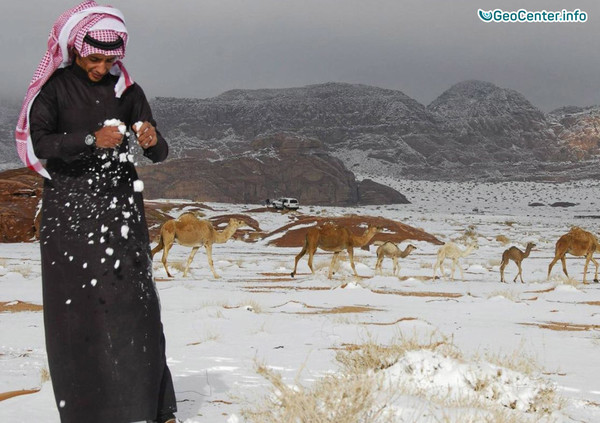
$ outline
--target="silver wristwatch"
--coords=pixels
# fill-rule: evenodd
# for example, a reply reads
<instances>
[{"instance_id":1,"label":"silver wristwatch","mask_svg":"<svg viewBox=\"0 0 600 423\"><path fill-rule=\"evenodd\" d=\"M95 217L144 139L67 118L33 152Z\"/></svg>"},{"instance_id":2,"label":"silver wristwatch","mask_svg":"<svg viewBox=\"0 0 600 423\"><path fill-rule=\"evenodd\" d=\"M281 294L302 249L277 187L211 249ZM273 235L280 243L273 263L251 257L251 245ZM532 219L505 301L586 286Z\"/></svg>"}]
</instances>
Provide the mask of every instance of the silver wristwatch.
<instances>
[{"instance_id":1,"label":"silver wristwatch","mask_svg":"<svg viewBox=\"0 0 600 423\"><path fill-rule=\"evenodd\" d=\"M84 141L87 146L91 146L95 145L96 141L96 138L94 134L89 134L85 137Z\"/></svg>"}]
</instances>

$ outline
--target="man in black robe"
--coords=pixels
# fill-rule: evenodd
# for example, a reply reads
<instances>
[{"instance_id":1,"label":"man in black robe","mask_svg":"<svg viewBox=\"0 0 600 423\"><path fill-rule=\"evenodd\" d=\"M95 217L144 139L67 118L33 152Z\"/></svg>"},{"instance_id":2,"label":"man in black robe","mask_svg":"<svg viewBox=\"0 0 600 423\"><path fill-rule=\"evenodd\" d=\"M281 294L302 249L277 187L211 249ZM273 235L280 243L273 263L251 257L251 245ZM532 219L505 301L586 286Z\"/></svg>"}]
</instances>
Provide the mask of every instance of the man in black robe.
<instances>
[{"instance_id":1,"label":"man in black robe","mask_svg":"<svg viewBox=\"0 0 600 423\"><path fill-rule=\"evenodd\" d=\"M27 140L27 150L19 152L25 163L45 176L40 234L45 332L50 373L61 422L92 423L175 422L176 401L171 376L165 359L165 343L161 321L159 299L153 279L148 234L141 191L143 184L138 180L129 144L138 143L146 156L154 162L164 161L168 153L167 143L158 131L145 95L140 86L133 82L120 61L124 57L127 35L122 16L118 10L88 1L62 14L52 30L48 52L30 86L17 130L17 143L20 137ZM49 47L54 35L58 49ZM37 159L46 159L45 170Z\"/></svg>"}]
</instances>

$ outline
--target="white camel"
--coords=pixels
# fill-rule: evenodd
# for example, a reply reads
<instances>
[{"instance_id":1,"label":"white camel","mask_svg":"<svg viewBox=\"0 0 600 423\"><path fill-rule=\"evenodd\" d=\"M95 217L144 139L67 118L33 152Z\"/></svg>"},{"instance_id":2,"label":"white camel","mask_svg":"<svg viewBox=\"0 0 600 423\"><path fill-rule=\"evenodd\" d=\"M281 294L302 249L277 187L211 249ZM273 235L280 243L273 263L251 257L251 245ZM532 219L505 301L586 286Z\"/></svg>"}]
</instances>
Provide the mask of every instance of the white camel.
<instances>
[{"instance_id":1,"label":"white camel","mask_svg":"<svg viewBox=\"0 0 600 423\"><path fill-rule=\"evenodd\" d=\"M461 275L461 279L465 280L462 268L458 260L467 256L473 252L478 247L476 242L468 246L465 250L461 250L454 242L447 242L438 250L436 262L433 269L433 279L435 279L438 267L440 268L441 274L443 277L445 272L443 266L443 261L447 258L452 260L451 274L451 278L454 282L454 277L456 266L459 268Z\"/></svg>"}]
</instances>

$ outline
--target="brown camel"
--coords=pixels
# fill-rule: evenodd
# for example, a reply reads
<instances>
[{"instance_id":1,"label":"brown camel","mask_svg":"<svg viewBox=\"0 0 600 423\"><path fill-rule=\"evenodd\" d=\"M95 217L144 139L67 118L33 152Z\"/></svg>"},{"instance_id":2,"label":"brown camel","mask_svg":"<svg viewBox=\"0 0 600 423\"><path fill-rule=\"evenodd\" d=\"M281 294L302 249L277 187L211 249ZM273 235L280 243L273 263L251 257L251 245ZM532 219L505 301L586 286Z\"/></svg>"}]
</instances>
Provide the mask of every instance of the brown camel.
<instances>
[{"instance_id":1,"label":"brown camel","mask_svg":"<svg viewBox=\"0 0 600 423\"><path fill-rule=\"evenodd\" d=\"M516 282L517 277L520 277L522 283L524 283L522 276L522 271L521 264L524 259L528 257L531 251L536 245L533 243L529 242L526 246L525 252L521 251L521 250L514 246L511 247L503 252L501 266L500 264L501 282L505 282L504 275L504 270L510 260L514 261L518 268L518 272L513 281Z\"/></svg>"},{"instance_id":2,"label":"brown camel","mask_svg":"<svg viewBox=\"0 0 600 423\"><path fill-rule=\"evenodd\" d=\"M227 226L221 231L217 231L213 226L211 222L207 220L201 220L191 213L184 213L176 219L170 220L164 223L161 228L160 233L159 243L151 252L152 259L156 253L164 248L162 258L162 262L168 276L172 277L167 266L167 261L168 253L176 239L181 246L193 247L187 261L183 276L186 277L191 263L200 246L204 246L206 250L209 266L215 278L219 278L213 267L212 250L213 243L224 243L231 238L237 229L245 224L245 222L234 218L230 219Z\"/></svg>"},{"instance_id":3,"label":"brown camel","mask_svg":"<svg viewBox=\"0 0 600 423\"><path fill-rule=\"evenodd\" d=\"M312 264L314 255L317 249L320 248L326 251L330 251L334 252L329 268L328 278L331 279L334 266L341 251L346 250L349 256L352 269L355 275L358 276L354 263L353 250L354 247L362 247L369 243L375 234L381 230L378 226L369 226L361 236L356 236L352 234L348 228L333 224L327 224L319 227L311 227L307 232L304 245L301 251L295 258L295 262L294 269L290 276L294 277L296 273L298 261L308 252L309 256L308 261L308 265L314 275L314 270Z\"/></svg>"},{"instance_id":4,"label":"brown camel","mask_svg":"<svg viewBox=\"0 0 600 423\"><path fill-rule=\"evenodd\" d=\"M584 256L586 259L584 267L583 283L586 284L586 279L587 269L590 261L592 261L596 267L595 271L594 282L598 282L598 263L593 257L594 252L600 251L600 246L596 237L592 234L578 227L574 227L566 234L562 235L556 243L555 250L555 256L548 268L548 274L547 279L549 279L552 268L560 258L564 274L568 277L565 255L568 253L579 257Z\"/></svg>"},{"instance_id":5,"label":"brown camel","mask_svg":"<svg viewBox=\"0 0 600 423\"><path fill-rule=\"evenodd\" d=\"M399 269L398 262L398 258L404 258L408 256L411 252L417 248L414 245L410 244L402 251L400 249L397 245L389 241L388 241L378 247L376 251L377 257L376 265L375 266L375 270L382 274L382 264L384 257L388 257L392 258L393 262L393 274L396 275Z\"/></svg>"}]
</instances>

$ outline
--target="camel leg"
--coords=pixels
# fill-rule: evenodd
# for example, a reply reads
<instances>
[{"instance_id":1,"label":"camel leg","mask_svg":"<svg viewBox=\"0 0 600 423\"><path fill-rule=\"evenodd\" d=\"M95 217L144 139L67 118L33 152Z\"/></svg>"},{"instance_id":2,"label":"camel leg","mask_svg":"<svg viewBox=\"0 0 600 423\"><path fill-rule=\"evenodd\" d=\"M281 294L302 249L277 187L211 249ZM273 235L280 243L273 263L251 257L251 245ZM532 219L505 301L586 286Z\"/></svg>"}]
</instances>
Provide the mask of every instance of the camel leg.
<instances>
[{"instance_id":1,"label":"camel leg","mask_svg":"<svg viewBox=\"0 0 600 423\"><path fill-rule=\"evenodd\" d=\"M296 273L297 269L297 265L299 261L305 254L307 250L307 244L306 241L301 251L297 256L296 254L295 260L294 269L291 274L291 277L294 277Z\"/></svg>"},{"instance_id":2,"label":"camel leg","mask_svg":"<svg viewBox=\"0 0 600 423\"><path fill-rule=\"evenodd\" d=\"M445 277L445 270L443 266L444 259L442 259L439 264L440 272L440 277Z\"/></svg>"},{"instance_id":3,"label":"camel leg","mask_svg":"<svg viewBox=\"0 0 600 423\"><path fill-rule=\"evenodd\" d=\"M209 265L215 279L219 279L220 277L215 271L214 269L212 255L212 244L206 244L205 247L207 255Z\"/></svg>"},{"instance_id":4,"label":"camel leg","mask_svg":"<svg viewBox=\"0 0 600 423\"><path fill-rule=\"evenodd\" d=\"M458 259L452 259L451 270L451 280L454 281L455 279L455 273L456 267L458 267L461 274L461 276L464 280L464 277L462 273L462 270L460 266L460 261L459 263Z\"/></svg>"},{"instance_id":5,"label":"camel leg","mask_svg":"<svg viewBox=\"0 0 600 423\"><path fill-rule=\"evenodd\" d=\"M353 271L355 276L357 277L359 276L355 268L355 266L353 254L353 248L351 247L347 249L348 254L350 259L351 267Z\"/></svg>"},{"instance_id":6,"label":"camel leg","mask_svg":"<svg viewBox=\"0 0 600 423\"><path fill-rule=\"evenodd\" d=\"M549 280L552 269L555 264L559 259L559 258L557 255L551 262L549 265L548 269L547 280Z\"/></svg>"},{"instance_id":7,"label":"camel leg","mask_svg":"<svg viewBox=\"0 0 600 423\"><path fill-rule=\"evenodd\" d=\"M465 279L464 276L463 270L461 265L458 259L457 260L457 265L460 271L462 281L464 282Z\"/></svg>"},{"instance_id":8,"label":"camel leg","mask_svg":"<svg viewBox=\"0 0 600 423\"><path fill-rule=\"evenodd\" d=\"M308 251L309 256L308 261L308 265L310 269L312 274L314 274L313 261L314 255L316 251L316 247L315 249L310 249L312 250Z\"/></svg>"},{"instance_id":9,"label":"camel leg","mask_svg":"<svg viewBox=\"0 0 600 423\"><path fill-rule=\"evenodd\" d=\"M334 252L332 259L330 263L328 275L328 279L330 279L332 278L333 270L335 264L338 258L339 254L339 252Z\"/></svg>"},{"instance_id":10,"label":"camel leg","mask_svg":"<svg viewBox=\"0 0 600 423\"><path fill-rule=\"evenodd\" d=\"M561 261L564 274L568 277L569 277L567 270L566 263L566 259L564 255L561 257Z\"/></svg>"},{"instance_id":11,"label":"camel leg","mask_svg":"<svg viewBox=\"0 0 600 423\"><path fill-rule=\"evenodd\" d=\"M172 243L170 244L165 244L165 248L163 250L162 258L161 260L164 267L166 271L168 277L172 277L172 276L169 271L167 266L167 262L168 254L173 244Z\"/></svg>"},{"instance_id":12,"label":"camel leg","mask_svg":"<svg viewBox=\"0 0 600 423\"><path fill-rule=\"evenodd\" d=\"M590 254L586 255L586 259L584 267L583 283L586 284L586 279L587 271L589 263L592 258L592 254Z\"/></svg>"},{"instance_id":13,"label":"camel leg","mask_svg":"<svg viewBox=\"0 0 600 423\"><path fill-rule=\"evenodd\" d=\"M191 263L192 262L195 255L199 248L200 247L197 246L193 247L191 252L188 258L186 264L186 268L185 266L183 277L186 277Z\"/></svg>"},{"instance_id":14,"label":"camel leg","mask_svg":"<svg viewBox=\"0 0 600 423\"><path fill-rule=\"evenodd\" d=\"M595 265L595 273L594 282L597 283L598 283L598 271L599 263L592 257L591 256L591 260Z\"/></svg>"},{"instance_id":15,"label":"camel leg","mask_svg":"<svg viewBox=\"0 0 600 423\"><path fill-rule=\"evenodd\" d=\"M523 283L524 283L522 276L522 268L520 263L517 263L518 269L518 273L513 282L516 282L517 276L519 276L522 284Z\"/></svg>"},{"instance_id":16,"label":"camel leg","mask_svg":"<svg viewBox=\"0 0 600 423\"><path fill-rule=\"evenodd\" d=\"M505 283L504 275L504 271L507 264L505 261L502 261L501 265L500 266L501 282L503 282Z\"/></svg>"},{"instance_id":17,"label":"camel leg","mask_svg":"<svg viewBox=\"0 0 600 423\"><path fill-rule=\"evenodd\" d=\"M376 273L382 274L382 263L384 256L382 255L380 256L378 256L377 259L376 263L375 268Z\"/></svg>"},{"instance_id":18,"label":"camel leg","mask_svg":"<svg viewBox=\"0 0 600 423\"><path fill-rule=\"evenodd\" d=\"M393 274L396 275L397 275L398 265L398 259L397 257L393 257Z\"/></svg>"},{"instance_id":19,"label":"camel leg","mask_svg":"<svg viewBox=\"0 0 600 423\"><path fill-rule=\"evenodd\" d=\"M161 234L159 237L159 240L157 246L151 250L151 259L153 259L156 253L160 251L164 248L163 238Z\"/></svg>"}]
</instances>

